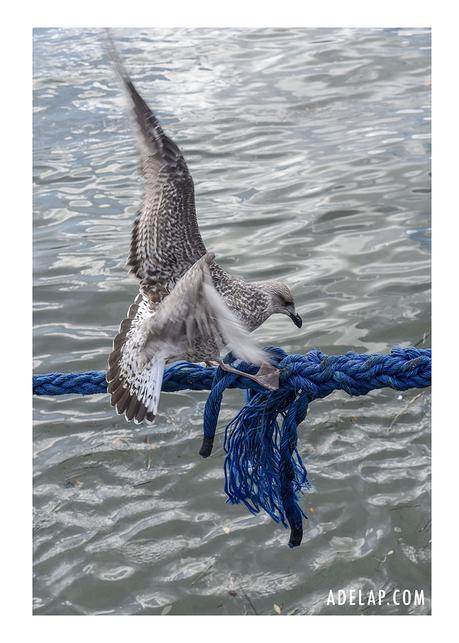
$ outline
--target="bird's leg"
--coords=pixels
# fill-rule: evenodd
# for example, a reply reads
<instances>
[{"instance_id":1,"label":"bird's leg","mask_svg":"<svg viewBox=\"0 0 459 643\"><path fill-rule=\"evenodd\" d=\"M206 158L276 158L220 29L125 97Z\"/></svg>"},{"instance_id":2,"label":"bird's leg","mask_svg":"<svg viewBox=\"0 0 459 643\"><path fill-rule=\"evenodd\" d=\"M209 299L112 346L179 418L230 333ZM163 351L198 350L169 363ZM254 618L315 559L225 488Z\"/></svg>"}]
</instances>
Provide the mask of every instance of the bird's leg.
<instances>
[{"instance_id":1,"label":"bird's leg","mask_svg":"<svg viewBox=\"0 0 459 643\"><path fill-rule=\"evenodd\" d=\"M222 370L249 378L266 388L270 390L277 390L279 387L279 376L280 370L277 368L266 362L262 362L258 371L256 374L252 375L239 370L221 361L220 360L219 365Z\"/></svg>"}]
</instances>

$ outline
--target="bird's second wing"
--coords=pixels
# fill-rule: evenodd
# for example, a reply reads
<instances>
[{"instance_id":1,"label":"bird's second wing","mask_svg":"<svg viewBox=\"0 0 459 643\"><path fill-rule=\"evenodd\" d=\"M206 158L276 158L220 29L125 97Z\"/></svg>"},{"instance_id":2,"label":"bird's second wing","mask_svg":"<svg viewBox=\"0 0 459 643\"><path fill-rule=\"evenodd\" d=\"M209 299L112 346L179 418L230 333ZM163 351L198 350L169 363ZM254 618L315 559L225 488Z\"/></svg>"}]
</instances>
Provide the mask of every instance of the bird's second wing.
<instances>
[{"instance_id":1,"label":"bird's second wing","mask_svg":"<svg viewBox=\"0 0 459 643\"><path fill-rule=\"evenodd\" d=\"M213 286L208 266L214 255L206 254L196 262L177 283L173 291L157 304L152 304L144 291L131 307L127 319L122 323L109 359L108 386L112 405L129 420L133 419L137 422L154 420L159 400L164 366L166 362L188 357L196 361L218 357L219 349L226 345L236 356L246 361L259 364L267 359L266 355L232 312Z\"/></svg>"},{"instance_id":2,"label":"bird's second wing","mask_svg":"<svg viewBox=\"0 0 459 643\"><path fill-rule=\"evenodd\" d=\"M164 132L158 120L140 95L126 71L109 36L109 52L127 95L138 136L137 140L142 170L145 180L145 193L143 205L133 225L130 253L128 263L131 271L143 282L153 284L159 283L169 288L173 287L178 280L206 251L199 230L196 217L193 181L180 149Z\"/></svg>"},{"instance_id":3,"label":"bird's second wing","mask_svg":"<svg viewBox=\"0 0 459 643\"><path fill-rule=\"evenodd\" d=\"M259 364L268 358L248 331L229 308L225 301L215 288L208 267L215 257L212 253L207 253L196 262L178 282L173 290L159 305L156 314L145 321L146 338L143 350L146 360L150 359L158 350L158 344L166 343L170 346L180 346L193 357L193 351L197 352L202 351L203 356L209 349L209 345L215 347L211 350L217 351L225 346L229 348L235 356L248 362ZM196 358L205 359L197 353ZM209 358L219 356L214 353Z\"/></svg>"}]
</instances>

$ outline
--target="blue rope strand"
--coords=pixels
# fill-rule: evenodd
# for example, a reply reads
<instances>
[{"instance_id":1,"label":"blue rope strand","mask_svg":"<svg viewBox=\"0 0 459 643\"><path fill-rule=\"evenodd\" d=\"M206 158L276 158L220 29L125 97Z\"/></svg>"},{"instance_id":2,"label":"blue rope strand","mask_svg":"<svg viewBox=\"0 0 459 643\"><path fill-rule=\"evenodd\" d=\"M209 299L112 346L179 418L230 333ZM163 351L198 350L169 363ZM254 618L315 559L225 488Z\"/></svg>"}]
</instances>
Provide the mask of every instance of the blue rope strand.
<instances>
[{"instance_id":1,"label":"blue rope strand","mask_svg":"<svg viewBox=\"0 0 459 643\"><path fill-rule=\"evenodd\" d=\"M185 362L178 362L165 370L162 390L169 392L187 389L211 390L205 407L203 422L204 436L200 454L207 458L211 453L224 391L228 388L244 389L245 402L243 407L225 429L224 448L225 491L230 503L242 503L254 514L264 509L275 521L291 528L289 547L300 545L302 535L302 520L305 516L299 504L299 494L309 486L306 469L297 450L297 426L305 419L310 401L328 396L335 390L342 390L353 396L365 395L370 391L385 387L401 390L426 387L431 385L431 349L394 347L389 354L361 354L350 352L343 355L329 356L317 350L302 354L287 355L281 348L269 347L272 359L280 370L280 388L271 392L244 376ZM33 376L33 392L37 395L89 394L106 393L107 387L105 371L91 371L84 373L52 373ZM257 371L257 366L238 361L230 353L225 359L240 371L252 374Z\"/></svg>"}]
</instances>

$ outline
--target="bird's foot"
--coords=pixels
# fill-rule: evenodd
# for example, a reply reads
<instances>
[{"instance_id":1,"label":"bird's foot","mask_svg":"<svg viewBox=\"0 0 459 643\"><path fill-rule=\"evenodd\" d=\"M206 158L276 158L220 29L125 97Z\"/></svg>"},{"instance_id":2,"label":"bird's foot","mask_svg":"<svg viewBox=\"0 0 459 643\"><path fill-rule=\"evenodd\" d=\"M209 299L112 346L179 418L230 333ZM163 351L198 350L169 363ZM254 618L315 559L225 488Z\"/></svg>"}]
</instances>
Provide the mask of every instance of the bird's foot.
<instances>
[{"instance_id":1,"label":"bird's foot","mask_svg":"<svg viewBox=\"0 0 459 643\"><path fill-rule=\"evenodd\" d=\"M237 369L228 364L220 361L219 364L220 368L226 372L232 373L246 377L256 382L265 388L272 390L277 390L279 387L279 378L280 370L268 363L264 362L261 365L257 373L252 375Z\"/></svg>"}]
</instances>

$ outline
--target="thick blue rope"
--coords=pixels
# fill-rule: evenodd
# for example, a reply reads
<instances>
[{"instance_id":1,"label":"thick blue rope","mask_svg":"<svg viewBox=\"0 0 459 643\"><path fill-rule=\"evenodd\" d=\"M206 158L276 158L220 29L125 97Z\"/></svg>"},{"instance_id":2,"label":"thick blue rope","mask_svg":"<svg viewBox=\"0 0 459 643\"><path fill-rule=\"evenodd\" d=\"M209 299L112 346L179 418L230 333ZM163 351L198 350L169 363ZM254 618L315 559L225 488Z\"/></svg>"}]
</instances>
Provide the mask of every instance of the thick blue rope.
<instances>
[{"instance_id":1,"label":"thick blue rope","mask_svg":"<svg viewBox=\"0 0 459 643\"><path fill-rule=\"evenodd\" d=\"M431 349L394 347L389 354L361 354L350 352L343 355L328 356L319 351L311 351L304 355L288 355L279 348L268 347L272 360L280 370L280 388L270 392L252 380L236 374L185 362L176 363L165 371L162 390L169 392L187 389L198 390L210 390L204 413L204 438L200 453L204 458L211 454L223 393L228 388L245 389L245 405L225 429L225 489L230 503L243 503L251 512L256 513L263 509L277 522L290 526L291 532L289 546L297 546L301 543L303 513L299 505L298 496L302 489L309 487L306 469L297 450L297 428L306 416L309 404L312 400L324 397L337 390L342 390L353 396L364 395L373 390L385 387L401 390L426 387L431 385ZM92 371L84 373L53 373L33 376L33 391L35 395L90 394L107 392L106 371ZM241 371L253 374L258 370L256 366L235 360L230 354L224 359Z\"/></svg>"}]
</instances>

